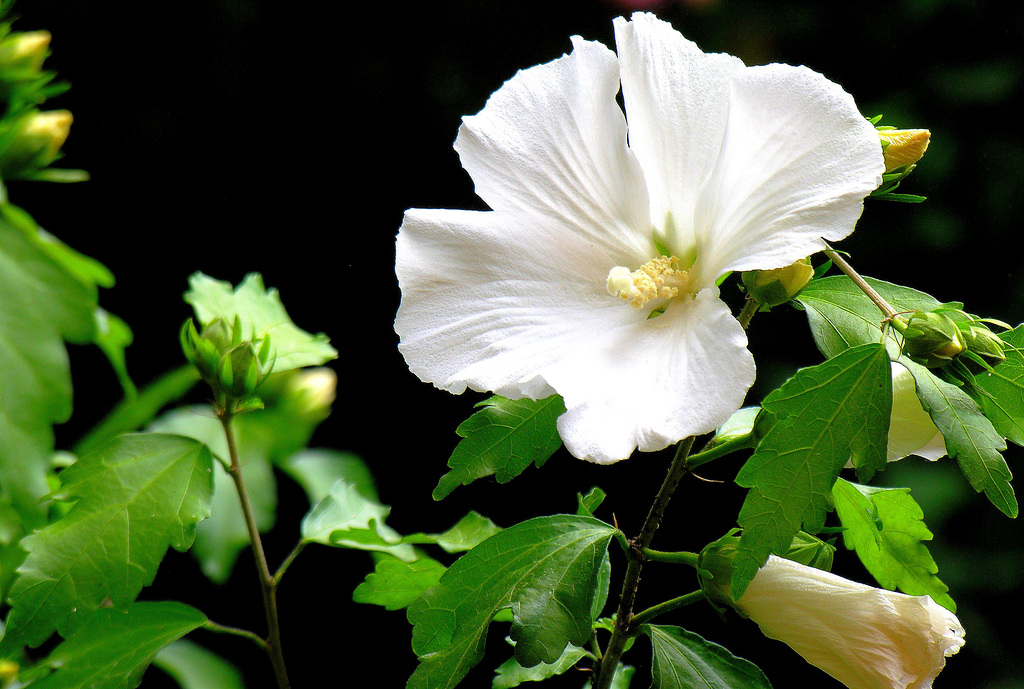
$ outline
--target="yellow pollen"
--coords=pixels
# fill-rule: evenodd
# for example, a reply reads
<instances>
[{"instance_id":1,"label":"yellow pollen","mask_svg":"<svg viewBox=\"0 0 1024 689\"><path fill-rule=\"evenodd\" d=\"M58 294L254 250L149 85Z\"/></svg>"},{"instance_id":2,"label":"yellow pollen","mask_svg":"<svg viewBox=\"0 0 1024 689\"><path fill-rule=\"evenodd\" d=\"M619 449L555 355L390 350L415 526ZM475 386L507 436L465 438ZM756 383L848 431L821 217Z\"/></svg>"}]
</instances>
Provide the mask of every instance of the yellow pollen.
<instances>
[{"instance_id":1,"label":"yellow pollen","mask_svg":"<svg viewBox=\"0 0 1024 689\"><path fill-rule=\"evenodd\" d=\"M673 299L686 289L688 281L688 273L679 269L679 260L674 256L660 256L649 261L636 270L631 272L626 267L616 266L609 272L607 280L607 290L610 295L621 298L635 308L641 308L654 299Z\"/></svg>"}]
</instances>

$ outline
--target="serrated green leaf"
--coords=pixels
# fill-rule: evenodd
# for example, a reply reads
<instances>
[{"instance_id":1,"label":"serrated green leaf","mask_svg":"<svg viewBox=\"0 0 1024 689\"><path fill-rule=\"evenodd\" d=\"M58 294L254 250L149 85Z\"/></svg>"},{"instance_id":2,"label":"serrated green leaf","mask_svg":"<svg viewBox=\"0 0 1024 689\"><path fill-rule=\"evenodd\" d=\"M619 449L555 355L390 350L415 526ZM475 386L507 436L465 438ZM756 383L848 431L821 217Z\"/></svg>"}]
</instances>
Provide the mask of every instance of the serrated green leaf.
<instances>
[{"instance_id":1,"label":"serrated green leaf","mask_svg":"<svg viewBox=\"0 0 1024 689\"><path fill-rule=\"evenodd\" d=\"M739 523L743 532L734 565L732 584L734 598L738 598L771 553L784 554L801 527L814 534L822 528L830 505L832 486L849 459L861 470L884 468L892 397L889 356L882 344L867 344L849 349L819 365L802 369L764 401L763 408L777 419L736 477L738 485L750 488L740 512Z\"/></svg>"},{"instance_id":2,"label":"serrated green leaf","mask_svg":"<svg viewBox=\"0 0 1024 689\"><path fill-rule=\"evenodd\" d=\"M463 552L470 550L484 540L502 529L496 525L489 519L472 510L450 529L444 532L436 534L420 533L406 536L401 540L405 543L416 544L436 544L448 553Z\"/></svg>"},{"instance_id":3,"label":"serrated green leaf","mask_svg":"<svg viewBox=\"0 0 1024 689\"><path fill-rule=\"evenodd\" d=\"M1024 445L1024 325L1020 325L1012 331L1000 335L1001 339L1008 345L1004 351L1006 359L991 371L977 376L976 383L985 393L979 397L982 409L1000 435L1019 445Z\"/></svg>"},{"instance_id":4,"label":"serrated green leaf","mask_svg":"<svg viewBox=\"0 0 1024 689\"><path fill-rule=\"evenodd\" d=\"M37 646L55 630L66 636L73 631L108 598L118 607L132 602L144 586L150 584L169 545L182 552L190 547L195 537L197 523L208 515L212 488L210 451L202 444L187 438L158 434L123 435L64 470L60 500L77 501L65 517L24 538L21 543L28 554L9 593L11 612L0 648L11 650L22 645Z\"/></svg>"},{"instance_id":5,"label":"serrated green leaf","mask_svg":"<svg viewBox=\"0 0 1024 689\"><path fill-rule=\"evenodd\" d=\"M244 333L243 339L255 340L270 335L275 357L273 371L278 373L301 367L321 365L337 357L337 352L323 333L313 335L297 327L286 312L276 289L265 289L262 278L258 273L250 273L234 290L228 282L217 280L200 273L194 273L189 280L190 287L184 298L195 310L197 318L204 326L219 317L229 324L240 318Z\"/></svg>"},{"instance_id":6,"label":"serrated green leaf","mask_svg":"<svg viewBox=\"0 0 1024 689\"><path fill-rule=\"evenodd\" d=\"M353 485L342 479L336 482L327 496L311 509L302 521L301 532L303 542L373 551L386 552L402 560L411 561L418 558L412 546L402 542L402 536L383 523L390 512L389 507L368 499Z\"/></svg>"},{"instance_id":7,"label":"serrated green leaf","mask_svg":"<svg viewBox=\"0 0 1024 689\"><path fill-rule=\"evenodd\" d=\"M1018 505L1010 482L1012 475L1001 453L1006 447L1006 443L971 397L960 388L935 376L925 367L905 359L900 361L913 373L919 399L944 438L948 456L954 458L974 489L985 494L992 504L1009 517L1017 517Z\"/></svg>"},{"instance_id":8,"label":"serrated green leaf","mask_svg":"<svg viewBox=\"0 0 1024 689\"><path fill-rule=\"evenodd\" d=\"M833 488L836 511L844 528L843 537L846 547L855 551L866 568L883 588L891 590L897 589L909 595L929 595L939 604L955 613L956 607L945 586L937 576L938 568L924 543L933 538L923 521L923 513L907 488L882 488L859 485L839 479Z\"/></svg>"},{"instance_id":9,"label":"serrated green leaf","mask_svg":"<svg viewBox=\"0 0 1024 689\"><path fill-rule=\"evenodd\" d=\"M582 647L592 634L592 607L607 546L617 529L596 519L581 516L557 515L532 519L506 529L489 538L454 563L442 577L440 583L418 599L408 608L408 618L413 624L413 649L422 661L407 685L408 689L448 689L455 686L481 658L488 624L499 610L511 607L514 618L511 635L516 644L516 660L524 667L532 667L541 662L555 663L569 643Z\"/></svg>"},{"instance_id":10,"label":"serrated green leaf","mask_svg":"<svg viewBox=\"0 0 1024 689\"><path fill-rule=\"evenodd\" d=\"M84 279L90 274L71 272L61 256L78 256L72 251L53 253L64 246L48 235L43 234L23 212L0 202L0 371L0 497L11 502L30 526L41 526L45 521L45 511L39 500L48 492L47 477L54 442L52 424L67 421L72 409L71 382L64 340L76 343L92 342L95 336L94 312L97 307L97 283Z\"/></svg>"},{"instance_id":11,"label":"serrated green leaf","mask_svg":"<svg viewBox=\"0 0 1024 689\"><path fill-rule=\"evenodd\" d=\"M59 645L43 663L53 668L54 672L31 685L38 689L132 689L141 683L142 675L159 650L206 623L207 619L201 612L189 606L174 602L135 602L121 609L103 608L95 612L76 634Z\"/></svg>"},{"instance_id":12,"label":"serrated green leaf","mask_svg":"<svg viewBox=\"0 0 1024 689\"><path fill-rule=\"evenodd\" d=\"M434 500L443 499L460 485L467 485L477 479L494 474L499 483L509 482L532 464L541 467L562 444L556 428L557 418L566 411L561 397L554 395L541 400L511 400L495 395L476 406L483 407L458 426L456 433L462 438L448 461L450 472L442 476L433 492Z\"/></svg>"},{"instance_id":13,"label":"serrated green leaf","mask_svg":"<svg viewBox=\"0 0 1024 689\"><path fill-rule=\"evenodd\" d=\"M523 668L513 656L495 670L496 674L492 683L492 689L510 689L526 682L538 682L564 673L589 654L582 649L570 644L566 648L561 657L553 663L540 663L530 668Z\"/></svg>"},{"instance_id":14,"label":"serrated green leaf","mask_svg":"<svg viewBox=\"0 0 1024 689\"><path fill-rule=\"evenodd\" d=\"M819 349L825 356L830 358L851 347L863 344L882 342L881 326L885 318L876 305L846 276L834 276L812 281L796 299L806 311L813 338ZM865 277L866 282L870 285L898 312L912 312L918 310L930 310L944 305L933 297L922 292L890 283ZM891 328L885 341L893 359L900 355L899 335Z\"/></svg>"},{"instance_id":15,"label":"serrated green leaf","mask_svg":"<svg viewBox=\"0 0 1024 689\"><path fill-rule=\"evenodd\" d=\"M641 628L651 640L653 649L653 689L771 689L771 685L764 673L754 664L733 654L723 647L676 626L648 625Z\"/></svg>"},{"instance_id":16,"label":"serrated green leaf","mask_svg":"<svg viewBox=\"0 0 1024 689\"><path fill-rule=\"evenodd\" d=\"M365 580L357 586L353 593L353 601L360 603L379 605L388 610L395 610L407 607L426 591L437 585L446 568L443 564L429 557L423 557L410 562L405 562L396 558L383 558L377 562L374 572L368 574Z\"/></svg>"},{"instance_id":17,"label":"serrated green leaf","mask_svg":"<svg viewBox=\"0 0 1024 689\"><path fill-rule=\"evenodd\" d=\"M167 673L184 689L244 689L241 674L233 665L209 650L187 640L179 639L159 651L153 660L153 664Z\"/></svg>"}]
</instances>

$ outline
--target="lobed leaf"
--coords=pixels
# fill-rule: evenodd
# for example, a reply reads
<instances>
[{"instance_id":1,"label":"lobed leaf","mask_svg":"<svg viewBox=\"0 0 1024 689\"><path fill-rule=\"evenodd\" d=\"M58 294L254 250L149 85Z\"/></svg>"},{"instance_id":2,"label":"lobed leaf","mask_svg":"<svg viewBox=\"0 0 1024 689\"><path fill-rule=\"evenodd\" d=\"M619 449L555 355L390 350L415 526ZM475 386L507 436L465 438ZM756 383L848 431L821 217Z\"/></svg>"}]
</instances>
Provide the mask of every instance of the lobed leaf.
<instances>
[{"instance_id":1,"label":"lobed leaf","mask_svg":"<svg viewBox=\"0 0 1024 689\"><path fill-rule=\"evenodd\" d=\"M564 673L589 654L584 650L570 644L556 661L549 663L541 663L529 668L525 668L518 663L515 657L510 658L496 669L496 674L492 683L492 689L509 689L519 686L525 682L538 682Z\"/></svg>"},{"instance_id":2,"label":"lobed leaf","mask_svg":"<svg viewBox=\"0 0 1024 689\"><path fill-rule=\"evenodd\" d=\"M976 376L976 383L983 392L979 397L981 407L999 434L1018 445L1024 445L1024 325L1020 325L1012 331L1002 334L1001 339L1008 345L1005 349L1006 360L994 367L992 371Z\"/></svg>"},{"instance_id":3,"label":"lobed leaf","mask_svg":"<svg viewBox=\"0 0 1024 689\"><path fill-rule=\"evenodd\" d=\"M897 589L909 595L929 595L938 603L953 612L957 611L955 603L947 593L948 588L937 576L938 568L923 541L932 540L932 535L923 522L923 512L906 488L882 488L859 485L839 479L833 489L836 511L844 528L843 538L847 548L855 551L866 568L883 588L891 590Z\"/></svg>"},{"instance_id":4,"label":"lobed leaf","mask_svg":"<svg viewBox=\"0 0 1024 689\"><path fill-rule=\"evenodd\" d=\"M771 684L761 670L751 662L736 656L723 647L676 626L648 625L643 626L642 630L651 640L653 651L653 676L652 689L734 689L738 687L745 689L771 689Z\"/></svg>"},{"instance_id":5,"label":"lobed leaf","mask_svg":"<svg viewBox=\"0 0 1024 689\"><path fill-rule=\"evenodd\" d=\"M388 610L396 610L408 607L425 592L438 584L442 575L447 569L443 564L429 557L423 557L407 562L394 558L383 558L378 561L373 572L367 575L366 579L355 588L352 601L360 603L379 605Z\"/></svg>"},{"instance_id":6,"label":"lobed leaf","mask_svg":"<svg viewBox=\"0 0 1024 689\"><path fill-rule=\"evenodd\" d=\"M739 524L743 529L732 578L733 596L738 599L770 553L784 554L801 527L814 534L822 528L830 506L832 486L850 458L861 471L869 472L885 466L887 439L892 397L889 357L883 344L869 344L853 347L819 365L799 370L792 378L766 398L762 407L776 420L735 479L740 486L750 488L739 514Z\"/></svg>"},{"instance_id":7,"label":"lobed leaf","mask_svg":"<svg viewBox=\"0 0 1024 689\"><path fill-rule=\"evenodd\" d=\"M436 534L428 534L422 533L406 536L401 540L405 543L416 544L436 544L448 553L463 552L470 550L480 543L501 530L498 526L489 519L472 510L450 529L442 533Z\"/></svg>"},{"instance_id":8,"label":"lobed leaf","mask_svg":"<svg viewBox=\"0 0 1024 689\"><path fill-rule=\"evenodd\" d=\"M158 651L188 633L206 624L207 618L196 609L178 602L137 602L129 604L122 609L104 608L97 610L85 623L77 633L58 646L43 663L53 669L52 673L30 685L37 689L132 689L141 683L142 675ZM203 688L215 686L210 684L202 684Z\"/></svg>"},{"instance_id":9,"label":"lobed leaf","mask_svg":"<svg viewBox=\"0 0 1024 689\"><path fill-rule=\"evenodd\" d=\"M11 611L0 649L8 652L23 645L37 646L56 630L66 637L80 626L89 613L108 600L118 607L131 603L143 587L150 584L169 545L182 552L192 545L198 522L208 516L212 488L210 451L203 445L185 437L157 434L123 435L63 471L63 486L58 499L76 502L66 516L22 539L22 547L28 552L9 594Z\"/></svg>"},{"instance_id":10,"label":"lobed leaf","mask_svg":"<svg viewBox=\"0 0 1024 689\"><path fill-rule=\"evenodd\" d=\"M190 289L185 293L185 299L194 309L198 320L205 325L218 318L231 325L238 316L245 332L242 339L256 340L269 334L274 353L274 373L302 367L320 365L337 357L337 350L329 344L327 336L323 334L312 335L296 326L286 312L276 289L265 289L261 275L252 272L234 289L228 282L217 280L198 272L189 278Z\"/></svg>"},{"instance_id":11,"label":"lobed leaf","mask_svg":"<svg viewBox=\"0 0 1024 689\"><path fill-rule=\"evenodd\" d=\"M508 482L534 463L539 469L562 445L556 426L557 418L566 411L561 397L553 395L541 400L520 399L515 401L495 395L475 406L482 407L455 430L462 439L447 462L451 471L442 476L433 492L434 500L443 499L460 485L466 485L485 476L494 475L499 483Z\"/></svg>"},{"instance_id":12,"label":"lobed leaf","mask_svg":"<svg viewBox=\"0 0 1024 689\"><path fill-rule=\"evenodd\" d=\"M983 493L998 509L1011 518L1017 516L1018 505L1010 482L1012 475L1001 453L1007 447L1004 439L970 396L960 388L933 375L927 368L908 360L900 360L914 376L920 401L943 436L948 455L956 460L961 470L975 490Z\"/></svg>"},{"instance_id":13,"label":"lobed leaf","mask_svg":"<svg viewBox=\"0 0 1024 689\"><path fill-rule=\"evenodd\" d=\"M418 558L412 546L402 542L402 536L385 525L384 521L390 512L390 508L367 498L353 485L341 478L334 485L329 494L308 512L300 525L303 542L373 551L387 552L402 560L411 561Z\"/></svg>"},{"instance_id":14,"label":"lobed leaf","mask_svg":"<svg viewBox=\"0 0 1024 689\"><path fill-rule=\"evenodd\" d=\"M446 689L455 686L482 657L488 623L501 609L512 608L513 618L511 637L516 645L515 658L524 668L557 661L569 643L580 647L591 638L593 603L609 541L618 530L589 516L557 515L528 520L493 535L454 563L441 578L440 583L417 599L408 609L407 617L413 625L413 649L422 661L406 685L410 689Z\"/></svg>"}]
</instances>

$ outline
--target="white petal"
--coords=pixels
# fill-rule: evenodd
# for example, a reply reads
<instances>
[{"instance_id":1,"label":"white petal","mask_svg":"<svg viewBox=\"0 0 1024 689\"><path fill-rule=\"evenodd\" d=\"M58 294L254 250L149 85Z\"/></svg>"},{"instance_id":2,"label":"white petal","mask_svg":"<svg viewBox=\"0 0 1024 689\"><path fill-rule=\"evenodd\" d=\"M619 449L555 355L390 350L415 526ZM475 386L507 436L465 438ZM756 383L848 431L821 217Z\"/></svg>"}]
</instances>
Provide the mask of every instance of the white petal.
<instances>
[{"instance_id":1,"label":"white petal","mask_svg":"<svg viewBox=\"0 0 1024 689\"><path fill-rule=\"evenodd\" d=\"M730 80L744 65L738 58L722 54L706 54L666 23L649 14L636 13L629 22L620 18L615 21L616 43L621 65L623 93L629 125L629 141L643 168L651 198L651 217L654 225L663 230L670 229L665 243L682 255L694 246L693 212L700 187L713 170L725 130L728 105ZM666 215L672 215L672 228L665 228Z\"/></svg>"},{"instance_id":2,"label":"white petal","mask_svg":"<svg viewBox=\"0 0 1024 689\"><path fill-rule=\"evenodd\" d=\"M859 112L851 96L839 86L807 68L780 65L747 68L732 78L726 131L716 169L701 192L695 215L699 259L711 280L729 270L780 268L823 248L823 238L832 242L849 235L861 213L864 197L880 184L884 163L876 130Z\"/></svg>"},{"instance_id":3,"label":"white petal","mask_svg":"<svg viewBox=\"0 0 1024 689\"><path fill-rule=\"evenodd\" d=\"M557 60L521 71L493 94L480 114L464 118L455 146L465 168L473 178L478 195L495 211L525 211L550 217L599 244L622 265L637 265L649 259L653 249L646 191L640 166L626 144L626 122L615 97L619 88L618 64L615 55L601 44L573 38L574 52Z\"/></svg>"},{"instance_id":4,"label":"white petal","mask_svg":"<svg viewBox=\"0 0 1024 689\"><path fill-rule=\"evenodd\" d=\"M887 452L888 461L894 461L912 454L931 460L936 460L947 454L943 436L924 409L916 393L916 385L913 376L907 368L895 362L891 362L892 378L893 400Z\"/></svg>"},{"instance_id":5,"label":"white petal","mask_svg":"<svg viewBox=\"0 0 1024 689\"><path fill-rule=\"evenodd\" d=\"M766 636L785 642L806 660L852 689L928 689L945 664L945 658L954 654L964 645L964 630L956 616L926 596L911 596L868 586L772 555L747 588L737 607L757 623Z\"/></svg>"},{"instance_id":6,"label":"white petal","mask_svg":"<svg viewBox=\"0 0 1024 689\"><path fill-rule=\"evenodd\" d=\"M604 464L627 458L637 447L642 451L657 451L685 437L712 431L739 407L755 375L753 359L746 347L746 334L713 289L707 289L690 302L675 302L658 318L636 322L595 336L578 348L574 355L545 370L544 376L563 397L568 411L558 421L559 432L568 450L575 456Z\"/></svg>"},{"instance_id":7,"label":"white petal","mask_svg":"<svg viewBox=\"0 0 1024 689\"><path fill-rule=\"evenodd\" d=\"M614 261L580 235L550 219L522 213L411 209L407 213L396 244L396 270L403 297L394 325L401 339L399 347L412 371L424 381L458 394L468 387L512 397L542 397L553 393L539 373L584 346L610 329L643 319L644 315L607 294L605 281Z\"/></svg>"}]
</instances>

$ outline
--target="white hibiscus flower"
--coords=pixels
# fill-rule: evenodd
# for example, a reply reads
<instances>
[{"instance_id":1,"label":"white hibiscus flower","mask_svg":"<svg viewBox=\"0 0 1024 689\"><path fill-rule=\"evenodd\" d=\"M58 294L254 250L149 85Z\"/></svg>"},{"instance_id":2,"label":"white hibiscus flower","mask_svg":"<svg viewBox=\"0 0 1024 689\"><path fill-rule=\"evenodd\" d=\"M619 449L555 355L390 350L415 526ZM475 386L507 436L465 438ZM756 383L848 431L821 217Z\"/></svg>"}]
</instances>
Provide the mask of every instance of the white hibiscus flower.
<instances>
[{"instance_id":1,"label":"white hibiscus flower","mask_svg":"<svg viewBox=\"0 0 1024 689\"><path fill-rule=\"evenodd\" d=\"M753 579L735 606L757 624L766 636L786 643L808 662L824 671L851 689L928 689L945 665L946 658L958 652L964 644L964 629L956 616L926 596L911 596L865 585L773 555Z\"/></svg>"},{"instance_id":2,"label":"white hibiscus flower","mask_svg":"<svg viewBox=\"0 0 1024 689\"><path fill-rule=\"evenodd\" d=\"M706 53L649 13L615 21L617 55L601 44L574 37L572 54L518 73L494 94L479 115L464 118L455 147L490 212L409 209L398 236L396 270L403 295L395 326L409 368L423 380L456 394L470 388L514 398L562 395L567 410L558 421L558 431L572 455L601 463L621 460L637 449L654 452L688 436L712 431L740 406L756 372L743 330L719 295L716 280L730 271L780 268L850 234L862 210L863 198L880 184L883 161L878 135L839 86L807 68L782 65L748 67L732 56ZM620 81L629 125L617 102Z\"/></svg>"}]
</instances>

